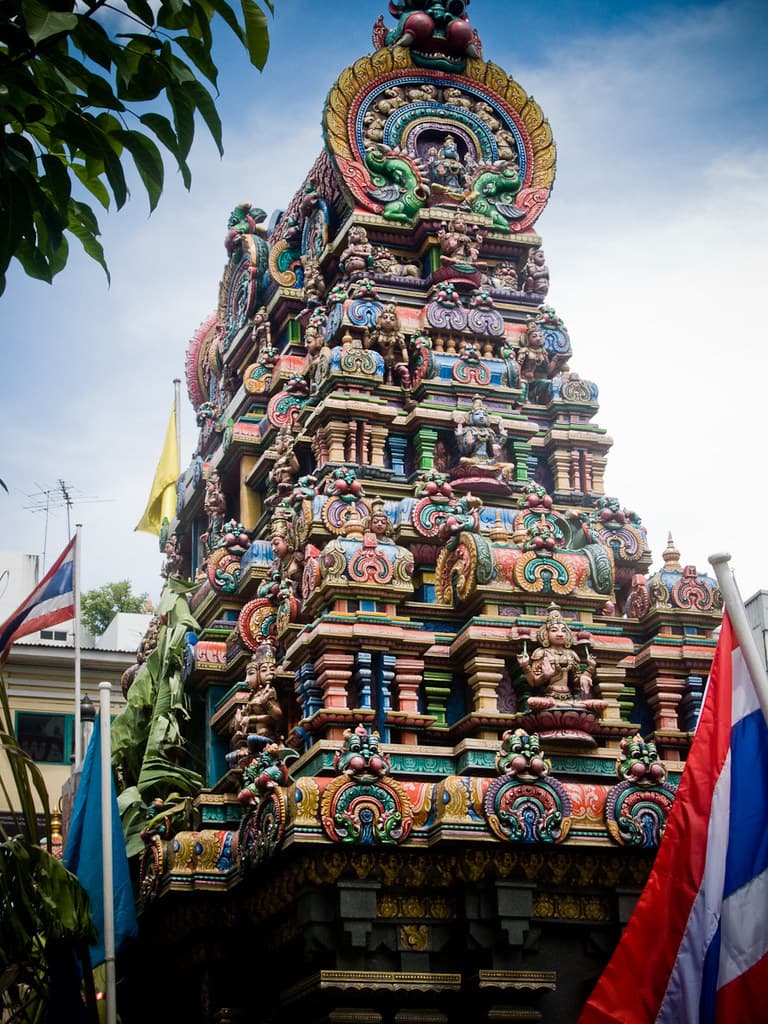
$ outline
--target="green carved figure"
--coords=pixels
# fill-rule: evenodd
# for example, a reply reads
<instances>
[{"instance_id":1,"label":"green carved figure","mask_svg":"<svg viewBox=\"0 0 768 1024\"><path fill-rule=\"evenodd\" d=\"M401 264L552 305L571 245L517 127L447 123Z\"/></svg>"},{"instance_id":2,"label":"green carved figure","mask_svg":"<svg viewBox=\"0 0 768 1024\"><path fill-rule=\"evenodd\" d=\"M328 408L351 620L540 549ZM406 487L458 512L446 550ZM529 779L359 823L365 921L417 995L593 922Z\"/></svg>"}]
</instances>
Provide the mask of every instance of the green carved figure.
<instances>
[{"instance_id":1,"label":"green carved figure","mask_svg":"<svg viewBox=\"0 0 768 1024\"><path fill-rule=\"evenodd\" d=\"M372 173L372 181L375 188L367 190L370 196L384 204L382 215L385 219L406 223L410 223L418 211L426 204L430 191L424 184L408 160L393 154L385 146L377 146L367 151L365 157L366 165Z\"/></svg>"},{"instance_id":2,"label":"green carved figure","mask_svg":"<svg viewBox=\"0 0 768 1024\"><path fill-rule=\"evenodd\" d=\"M496 227L508 232L510 220L519 220L525 216L525 211L515 206L514 202L522 184L518 171L512 164L482 169L472 184L472 189L468 198L469 204L473 212L490 217Z\"/></svg>"}]
</instances>

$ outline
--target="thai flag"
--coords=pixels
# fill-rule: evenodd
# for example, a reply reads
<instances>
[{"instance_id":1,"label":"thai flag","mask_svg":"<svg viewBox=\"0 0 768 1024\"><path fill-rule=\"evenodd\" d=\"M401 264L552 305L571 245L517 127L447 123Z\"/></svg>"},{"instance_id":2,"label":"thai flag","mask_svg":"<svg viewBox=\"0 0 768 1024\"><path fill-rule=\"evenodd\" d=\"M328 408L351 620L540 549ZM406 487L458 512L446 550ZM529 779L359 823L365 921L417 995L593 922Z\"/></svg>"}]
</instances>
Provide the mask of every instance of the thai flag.
<instances>
[{"instance_id":1,"label":"thai flag","mask_svg":"<svg viewBox=\"0 0 768 1024\"><path fill-rule=\"evenodd\" d=\"M726 613L724 619L700 719L654 867L617 948L580 1015L579 1024L729 1024L768 1021L768 726L759 705L756 689Z\"/></svg>"},{"instance_id":2,"label":"thai flag","mask_svg":"<svg viewBox=\"0 0 768 1024\"><path fill-rule=\"evenodd\" d=\"M75 614L75 578L74 565L76 536L70 542L61 555L26 600L0 627L0 663L4 663L14 642L19 638L74 618Z\"/></svg>"}]
</instances>

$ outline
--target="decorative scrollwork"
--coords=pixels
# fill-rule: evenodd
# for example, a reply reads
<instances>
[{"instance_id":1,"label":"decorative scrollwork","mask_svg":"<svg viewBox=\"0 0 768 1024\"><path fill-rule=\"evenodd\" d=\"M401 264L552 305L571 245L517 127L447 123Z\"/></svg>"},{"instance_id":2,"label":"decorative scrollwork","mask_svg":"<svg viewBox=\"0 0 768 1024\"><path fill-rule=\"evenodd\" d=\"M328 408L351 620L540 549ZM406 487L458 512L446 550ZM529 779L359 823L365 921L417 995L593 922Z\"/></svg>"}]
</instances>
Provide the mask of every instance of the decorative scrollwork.
<instances>
[{"instance_id":1,"label":"decorative scrollwork","mask_svg":"<svg viewBox=\"0 0 768 1024\"><path fill-rule=\"evenodd\" d=\"M516 562L513 572L515 583L522 589L530 592L563 595L572 592L576 586L575 572L557 556L543 557L532 551L526 553Z\"/></svg>"},{"instance_id":2,"label":"decorative scrollwork","mask_svg":"<svg viewBox=\"0 0 768 1024\"><path fill-rule=\"evenodd\" d=\"M250 650L254 651L267 640L276 637L276 611L273 602L268 598L256 598L243 606L238 617L238 631L245 646Z\"/></svg>"},{"instance_id":3,"label":"decorative scrollwork","mask_svg":"<svg viewBox=\"0 0 768 1024\"><path fill-rule=\"evenodd\" d=\"M607 827L611 836L619 845L646 848L656 848L661 840L676 790L667 783L654 786L640 786L626 780L613 788L607 797L605 810Z\"/></svg>"},{"instance_id":4,"label":"decorative scrollwork","mask_svg":"<svg viewBox=\"0 0 768 1024\"><path fill-rule=\"evenodd\" d=\"M269 859L280 847L285 830L286 814L286 801L284 793L278 788L271 791L260 800L259 804L245 815L240 827L238 841L238 849L241 865L247 870Z\"/></svg>"},{"instance_id":5,"label":"decorative scrollwork","mask_svg":"<svg viewBox=\"0 0 768 1024\"><path fill-rule=\"evenodd\" d=\"M488 824L498 838L511 842L556 844L564 841L570 829L572 809L570 799L566 790L557 780L549 778L533 782L525 782L503 775L489 786L484 799L483 807Z\"/></svg>"},{"instance_id":6,"label":"decorative scrollwork","mask_svg":"<svg viewBox=\"0 0 768 1024\"><path fill-rule=\"evenodd\" d=\"M390 779L368 782L358 781L342 776L331 781L323 791L320 808L321 821L325 832L332 841L339 843L362 845L395 845L405 841L413 825L413 811L405 789L394 780Z\"/></svg>"},{"instance_id":7,"label":"decorative scrollwork","mask_svg":"<svg viewBox=\"0 0 768 1024\"><path fill-rule=\"evenodd\" d=\"M214 588L224 593L234 593L239 583L241 568L241 557L222 548L213 552L208 560L207 569L207 574L209 581Z\"/></svg>"}]
</instances>

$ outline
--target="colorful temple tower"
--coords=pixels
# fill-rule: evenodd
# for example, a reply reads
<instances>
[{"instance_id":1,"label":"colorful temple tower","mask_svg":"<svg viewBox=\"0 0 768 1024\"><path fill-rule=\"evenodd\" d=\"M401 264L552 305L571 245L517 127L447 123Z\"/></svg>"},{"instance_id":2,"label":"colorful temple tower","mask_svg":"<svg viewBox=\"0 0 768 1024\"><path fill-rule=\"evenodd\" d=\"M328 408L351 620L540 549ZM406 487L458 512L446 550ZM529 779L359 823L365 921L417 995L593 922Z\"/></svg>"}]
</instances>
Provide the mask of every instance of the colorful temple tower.
<instances>
[{"instance_id":1,"label":"colorful temple tower","mask_svg":"<svg viewBox=\"0 0 768 1024\"><path fill-rule=\"evenodd\" d=\"M202 778L191 790L196 825L178 828L160 813L145 832L139 870L143 939L134 964L136 1000L189 1021L423 1022L574 1021L650 868L697 715L721 606L714 580L681 563L671 538L656 574L640 517L603 491L610 437L596 423L598 388L575 373L569 331L549 303L549 273L536 226L555 179L555 142L539 105L499 67L485 59L462 2L392 0L395 27L376 21L373 52L342 71L324 103L324 147L289 206L271 216L245 202L230 215L217 309L195 334L186 356L187 383L200 431L198 450L179 486L177 518L164 537L167 576L195 579L183 682L186 722L173 756L188 757Z\"/></svg>"}]
</instances>

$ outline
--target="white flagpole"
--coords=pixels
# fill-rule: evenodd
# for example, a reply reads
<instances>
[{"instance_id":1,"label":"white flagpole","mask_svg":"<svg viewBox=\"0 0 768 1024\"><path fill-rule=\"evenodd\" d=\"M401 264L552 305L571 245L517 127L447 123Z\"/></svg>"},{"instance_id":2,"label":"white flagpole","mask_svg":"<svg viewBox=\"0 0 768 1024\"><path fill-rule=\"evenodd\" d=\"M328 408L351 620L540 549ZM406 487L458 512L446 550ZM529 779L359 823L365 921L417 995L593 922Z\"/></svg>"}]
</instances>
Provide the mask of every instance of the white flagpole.
<instances>
[{"instance_id":1,"label":"white flagpole","mask_svg":"<svg viewBox=\"0 0 768 1024\"><path fill-rule=\"evenodd\" d=\"M74 772L81 771L83 758L81 718L81 672L80 601L80 572L81 562L82 524L76 524L76 535L74 556L74 691L75 712L74 717Z\"/></svg>"},{"instance_id":2,"label":"white flagpole","mask_svg":"<svg viewBox=\"0 0 768 1024\"><path fill-rule=\"evenodd\" d=\"M173 381L174 389L174 406L177 449L179 460L181 460L181 420L180 407L181 409L180 394L181 380L175 377Z\"/></svg>"},{"instance_id":3,"label":"white flagpole","mask_svg":"<svg viewBox=\"0 0 768 1024\"><path fill-rule=\"evenodd\" d=\"M106 1024L116 1024L115 928L114 923L113 853L112 844L112 800L110 715L111 707L111 684L105 681L99 683L101 759L100 769L101 777L102 847L105 964L106 976Z\"/></svg>"},{"instance_id":4,"label":"white flagpole","mask_svg":"<svg viewBox=\"0 0 768 1024\"><path fill-rule=\"evenodd\" d=\"M723 597L723 601L754 685L760 706L768 722L768 674L764 663L755 643L742 600L729 564L731 555L727 553L717 553L709 556L709 561L712 566Z\"/></svg>"}]
</instances>

